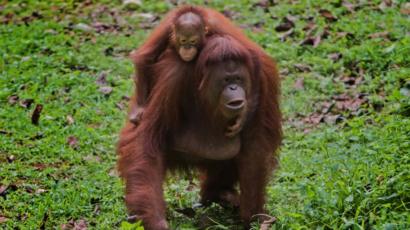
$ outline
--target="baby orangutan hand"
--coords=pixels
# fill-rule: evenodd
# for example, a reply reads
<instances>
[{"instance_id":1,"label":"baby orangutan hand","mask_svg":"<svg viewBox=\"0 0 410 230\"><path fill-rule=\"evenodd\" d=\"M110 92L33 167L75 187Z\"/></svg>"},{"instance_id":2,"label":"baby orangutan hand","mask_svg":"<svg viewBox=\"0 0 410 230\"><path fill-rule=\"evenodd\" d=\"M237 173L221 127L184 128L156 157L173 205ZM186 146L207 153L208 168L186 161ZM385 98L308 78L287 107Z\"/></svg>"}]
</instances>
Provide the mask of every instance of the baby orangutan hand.
<instances>
[{"instance_id":1,"label":"baby orangutan hand","mask_svg":"<svg viewBox=\"0 0 410 230\"><path fill-rule=\"evenodd\" d=\"M145 108L140 106L137 106L131 110L129 114L129 121L135 124L135 125L139 124L139 123L142 119L144 112Z\"/></svg>"},{"instance_id":2,"label":"baby orangutan hand","mask_svg":"<svg viewBox=\"0 0 410 230\"><path fill-rule=\"evenodd\" d=\"M245 113L243 113L237 117L232 125L228 126L225 133L225 136L230 137L232 137L238 134L242 129L245 122L245 116L243 114Z\"/></svg>"}]
</instances>

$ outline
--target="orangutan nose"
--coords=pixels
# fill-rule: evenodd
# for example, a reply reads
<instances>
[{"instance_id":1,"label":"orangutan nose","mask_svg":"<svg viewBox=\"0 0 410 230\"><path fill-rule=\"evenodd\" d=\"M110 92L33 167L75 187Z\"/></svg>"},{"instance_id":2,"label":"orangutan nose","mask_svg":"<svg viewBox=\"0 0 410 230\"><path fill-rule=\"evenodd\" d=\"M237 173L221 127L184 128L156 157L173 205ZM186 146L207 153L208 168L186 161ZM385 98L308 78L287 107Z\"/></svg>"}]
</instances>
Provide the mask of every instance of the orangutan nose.
<instances>
[{"instance_id":1,"label":"orangutan nose","mask_svg":"<svg viewBox=\"0 0 410 230\"><path fill-rule=\"evenodd\" d=\"M237 90L238 86L236 85L229 85L229 89L233 91L236 90Z\"/></svg>"}]
</instances>

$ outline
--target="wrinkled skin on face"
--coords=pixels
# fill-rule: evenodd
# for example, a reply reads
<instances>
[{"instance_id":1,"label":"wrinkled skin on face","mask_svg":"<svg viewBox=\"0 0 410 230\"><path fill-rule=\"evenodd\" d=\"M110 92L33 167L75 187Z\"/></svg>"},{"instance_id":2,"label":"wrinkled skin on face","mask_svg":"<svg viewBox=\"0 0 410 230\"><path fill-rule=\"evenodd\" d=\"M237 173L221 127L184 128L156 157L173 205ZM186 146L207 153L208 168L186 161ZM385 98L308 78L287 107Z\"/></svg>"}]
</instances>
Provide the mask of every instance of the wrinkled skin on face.
<instances>
[{"instance_id":1,"label":"wrinkled skin on face","mask_svg":"<svg viewBox=\"0 0 410 230\"><path fill-rule=\"evenodd\" d=\"M188 62L193 60L198 54L203 42L206 32L206 28L203 21L199 16L193 13L185 13L179 17L176 21L174 29L175 45L176 50L178 54L182 60Z\"/></svg>"},{"instance_id":2,"label":"wrinkled skin on face","mask_svg":"<svg viewBox=\"0 0 410 230\"><path fill-rule=\"evenodd\" d=\"M216 113L220 113L225 119L229 121L225 135L231 137L239 133L243 127L248 109L248 101L247 97L250 93L250 76L246 66L239 62L229 60L216 64L211 70L208 77L207 87L204 98L209 107L217 110Z\"/></svg>"}]
</instances>

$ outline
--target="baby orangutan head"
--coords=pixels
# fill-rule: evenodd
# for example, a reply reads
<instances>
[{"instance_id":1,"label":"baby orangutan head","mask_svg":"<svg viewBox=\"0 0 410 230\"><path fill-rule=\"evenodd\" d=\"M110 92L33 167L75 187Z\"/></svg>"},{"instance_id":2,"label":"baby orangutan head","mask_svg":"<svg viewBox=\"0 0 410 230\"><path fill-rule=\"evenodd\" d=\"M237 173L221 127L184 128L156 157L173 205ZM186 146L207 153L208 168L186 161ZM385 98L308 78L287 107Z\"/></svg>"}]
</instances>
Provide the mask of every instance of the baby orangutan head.
<instances>
[{"instance_id":1,"label":"baby orangutan head","mask_svg":"<svg viewBox=\"0 0 410 230\"><path fill-rule=\"evenodd\" d=\"M173 31L172 41L177 52L180 57L184 61L188 62L193 60L198 54L203 44L207 30L207 28L201 16L192 12L188 12L183 14L176 18L174 26Z\"/></svg>"}]
</instances>

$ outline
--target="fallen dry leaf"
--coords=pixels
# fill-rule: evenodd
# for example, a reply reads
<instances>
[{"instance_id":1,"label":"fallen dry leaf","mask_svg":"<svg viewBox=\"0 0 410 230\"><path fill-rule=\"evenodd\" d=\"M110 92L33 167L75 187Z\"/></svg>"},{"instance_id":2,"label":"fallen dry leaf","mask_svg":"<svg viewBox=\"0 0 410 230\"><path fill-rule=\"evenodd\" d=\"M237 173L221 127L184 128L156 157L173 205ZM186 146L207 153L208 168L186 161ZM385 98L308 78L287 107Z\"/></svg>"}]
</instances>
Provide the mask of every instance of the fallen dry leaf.
<instances>
[{"instance_id":1,"label":"fallen dry leaf","mask_svg":"<svg viewBox=\"0 0 410 230\"><path fill-rule=\"evenodd\" d=\"M104 71L100 73L96 80L96 84L100 86L104 86L108 85L107 78L106 80L107 74L107 73L108 72Z\"/></svg>"},{"instance_id":2,"label":"fallen dry leaf","mask_svg":"<svg viewBox=\"0 0 410 230\"><path fill-rule=\"evenodd\" d=\"M11 155L7 156L8 163L12 163L16 158L14 155Z\"/></svg>"},{"instance_id":3,"label":"fallen dry leaf","mask_svg":"<svg viewBox=\"0 0 410 230\"><path fill-rule=\"evenodd\" d=\"M299 90L303 90L304 88L304 78L298 78L295 82L293 86L294 89Z\"/></svg>"},{"instance_id":4,"label":"fallen dry leaf","mask_svg":"<svg viewBox=\"0 0 410 230\"><path fill-rule=\"evenodd\" d=\"M87 228L87 221L83 219L79 219L81 220L77 220L74 227L75 230L86 230Z\"/></svg>"},{"instance_id":5,"label":"fallen dry leaf","mask_svg":"<svg viewBox=\"0 0 410 230\"><path fill-rule=\"evenodd\" d=\"M122 101L115 103L116 107L121 110L123 110L127 107L126 106Z\"/></svg>"},{"instance_id":6,"label":"fallen dry leaf","mask_svg":"<svg viewBox=\"0 0 410 230\"><path fill-rule=\"evenodd\" d=\"M326 114L330 112L333 107L334 107L335 103L330 101L326 101L321 104L319 109L322 114Z\"/></svg>"},{"instance_id":7,"label":"fallen dry leaf","mask_svg":"<svg viewBox=\"0 0 410 230\"><path fill-rule=\"evenodd\" d=\"M306 123L315 125L321 123L324 119L324 115L322 114L316 113L314 113L309 116L304 118L303 121Z\"/></svg>"},{"instance_id":8,"label":"fallen dry leaf","mask_svg":"<svg viewBox=\"0 0 410 230\"><path fill-rule=\"evenodd\" d=\"M26 187L25 185L24 189L26 190L26 192L31 194L35 192L35 191L32 187L27 185Z\"/></svg>"},{"instance_id":9,"label":"fallen dry leaf","mask_svg":"<svg viewBox=\"0 0 410 230\"><path fill-rule=\"evenodd\" d=\"M359 77L343 75L337 80L340 80L342 82L349 88L355 87L360 84L363 80L363 76L359 75Z\"/></svg>"},{"instance_id":10,"label":"fallen dry leaf","mask_svg":"<svg viewBox=\"0 0 410 230\"><path fill-rule=\"evenodd\" d=\"M8 102L11 106L12 105L16 104L19 100L19 96L17 95L12 95L8 97Z\"/></svg>"},{"instance_id":11,"label":"fallen dry leaf","mask_svg":"<svg viewBox=\"0 0 410 230\"><path fill-rule=\"evenodd\" d=\"M318 36L310 36L302 40L299 44L300 45L310 45L314 47L317 47L319 44L321 40L321 36L320 35Z\"/></svg>"},{"instance_id":12,"label":"fallen dry leaf","mask_svg":"<svg viewBox=\"0 0 410 230\"><path fill-rule=\"evenodd\" d=\"M34 102L34 99L23 99L22 101L21 99L19 105L24 108L30 108L32 103Z\"/></svg>"},{"instance_id":13,"label":"fallen dry leaf","mask_svg":"<svg viewBox=\"0 0 410 230\"><path fill-rule=\"evenodd\" d=\"M102 86L104 87L100 87L99 91L104 95L110 95L112 93L113 89L112 87L106 86Z\"/></svg>"},{"instance_id":14,"label":"fallen dry leaf","mask_svg":"<svg viewBox=\"0 0 410 230\"><path fill-rule=\"evenodd\" d=\"M111 24L99 22L95 22L90 26L98 33L110 33L119 31L121 29L119 25L115 24Z\"/></svg>"},{"instance_id":15,"label":"fallen dry leaf","mask_svg":"<svg viewBox=\"0 0 410 230\"><path fill-rule=\"evenodd\" d=\"M342 115L338 114L334 115L326 115L324 118L324 122L328 124L335 124L340 122L344 120L344 117Z\"/></svg>"},{"instance_id":16,"label":"fallen dry leaf","mask_svg":"<svg viewBox=\"0 0 410 230\"><path fill-rule=\"evenodd\" d=\"M13 133L9 131L5 130L0 130L0 134L5 135L12 135Z\"/></svg>"},{"instance_id":17,"label":"fallen dry leaf","mask_svg":"<svg viewBox=\"0 0 410 230\"><path fill-rule=\"evenodd\" d=\"M293 28L294 28L295 24L294 21L295 19L291 17L288 16L283 18L281 23L277 26L275 28L276 31L279 32L284 32L289 30Z\"/></svg>"},{"instance_id":18,"label":"fallen dry leaf","mask_svg":"<svg viewBox=\"0 0 410 230\"><path fill-rule=\"evenodd\" d=\"M328 58L335 62L341 59L342 58L342 54L340 53L332 53L328 55Z\"/></svg>"},{"instance_id":19,"label":"fallen dry leaf","mask_svg":"<svg viewBox=\"0 0 410 230\"><path fill-rule=\"evenodd\" d=\"M8 188L9 187L5 185L1 185L0 188L0 196L4 195Z\"/></svg>"},{"instance_id":20,"label":"fallen dry leaf","mask_svg":"<svg viewBox=\"0 0 410 230\"><path fill-rule=\"evenodd\" d=\"M67 124L70 125L74 124L75 120L74 119L71 115L67 115L66 118Z\"/></svg>"},{"instance_id":21,"label":"fallen dry leaf","mask_svg":"<svg viewBox=\"0 0 410 230\"><path fill-rule=\"evenodd\" d=\"M352 39L354 38L354 34L350 32L338 32L337 31L336 36L337 39L346 37L348 39Z\"/></svg>"},{"instance_id":22,"label":"fallen dry leaf","mask_svg":"<svg viewBox=\"0 0 410 230\"><path fill-rule=\"evenodd\" d=\"M74 148L74 149L78 147L78 139L74 136L69 136L67 140L67 144L72 148Z\"/></svg>"},{"instance_id":23,"label":"fallen dry leaf","mask_svg":"<svg viewBox=\"0 0 410 230\"><path fill-rule=\"evenodd\" d=\"M235 12L231 10L227 9L224 9L222 12L223 15L230 19L233 19L235 14Z\"/></svg>"},{"instance_id":24,"label":"fallen dry leaf","mask_svg":"<svg viewBox=\"0 0 410 230\"><path fill-rule=\"evenodd\" d=\"M31 22L37 19L40 19L44 17L38 12L32 12L32 14L28 16L23 17L22 20L26 25Z\"/></svg>"},{"instance_id":25,"label":"fallen dry leaf","mask_svg":"<svg viewBox=\"0 0 410 230\"><path fill-rule=\"evenodd\" d=\"M275 5L274 0L261 0L256 3L252 5L255 7L260 7L264 9L265 11L269 10L269 7L274 5L274 3Z\"/></svg>"},{"instance_id":26,"label":"fallen dry leaf","mask_svg":"<svg viewBox=\"0 0 410 230\"><path fill-rule=\"evenodd\" d=\"M322 16L328 21L331 22L337 21L337 17L332 14L329 10L324 9L320 9L319 12L321 15Z\"/></svg>"},{"instance_id":27,"label":"fallen dry leaf","mask_svg":"<svg viewBox=\"0 0 410 230\"><path fill-rule=\"evenodd\" d=\"M287 76L289 73L289 69L287 68L282 68L279 73L281 77Z\"/></svg>"},{"instance_id":28,"label":"fallen dry leaf","mask_svg":"<svg viewBox=\"0 0 410 230\"><path fill-rule=\"evenodd\" d=\"M4 217L6 216L1 216L0 214L0 223L4 223L9 220L8 219L8 218Z\"/></svg>"},{"instance_id":29,"label":"fallen dry leaf","mask_svg":"<svg viewBox=\"0 0 410 230\"><path fill-rule=\"evenodd\" d=\"M151 13L140 13L135 16L137 16L143 18L144 21L139 24L139 27L143 29L150 29L156 26L158 23L160 19L160 17Z\"/></svg>"},{"instance_id":30,"label":"fallen dry leaf","mask_svg":"<svg viewBox=\"0 0 410 230\"><path fill-rule=\"evenodd\" d=\"M142 1L140 0L123 0L123 5L124 7L134 9L134 7L137 7L142 5Z\"/></svg>"},{"instance_id":31,"label":"fallen dry leaf","mask_svg":"<svg viewBox=\"0 0 410 230\"><path fill-rule=\"evenodd\" d=\"M258 23L254 23L252 27L252 31L256 33L260 33L264 32L263 26L264 24L264 22L256 22Z\"/></svg>"},{"instance_id":32,"label":"fallen dry leaf","mask_svg":"<svg viewBox=\"0 0 410 230\"><path fill-rule=\"evenodd\" d=\"M39 140L43 138L45 137L43 136L45 136L43 132L37 132L35 135L30 137L29 140Z\"/></svg>"},{"instance_id":33,"label":"fallen dry leaf","mask_svg":"<svg viewBox=\"0 0 410 230\"><path fill-rule=\"evenodd\" d=\"M73 29L78 30L89 33L94 32L94 28L88 25L88 24L83 23L79 23L70 27Z\"/></svg>"},{"instance_id":34,"label":"fallen dry leaf","mask_svg":"<svg viewBox=\"0 0 410 230\"><path fill-rule=\"evenodd\" d=\"M307 34L311 34L313 30L314 30L318 27L317 26L313 21L309 21L303 28L304 31L307 31Z\"/></svg>"},{"instance_id":35,"label":"fallen dry leaf","mask_svg":"<svg viewBox=\"0 0 410 230\"><path fill-rule=\"evenodd\" d=\"M113 56L114 50L114 48L110 46L111 47L107 47L104 51L104 54L107 56Z\"/></svg>"},{"instance_id":36,"label":"fallen dry leaf","mask_svg":"<svg viewBox=\"0 0 410 230\"><path fill-rule=\"evenodd\" d=\"M260 230L269 230L273 223L274 223L278 220L274 217L270 217L270 218L264 221L263 222L261 225Z\"/></svg>"},{"instance_id":37,"label":"fallen dry leaf","mask_svg":"<svg viewBox=\"0 0 410 230\"><path fill-rule=\"evenodd\" d=\"M321 36L319 35L320 36L316 36L313 41L313 47L316 47L320 44L321 40Z\"/></svg>"},{"instance_id":38,"label":"fallen dry leaf","mask_svg":"<svg viewBox=\"0 0 410 230\"><path fill-rule=\"evenodd\" d=\"M15 15L16 14L14 14L10 12L3 16L1 23L2 21L2 24L7 24L13 21L13 19Z\"/></svg>"},{"instance_id":39,"label":"fallen dry leaf","mask_svg":"<svg viewBox=\"0 0 410 230\"><path fill-rule=\"evenodd\" d=\"M311 67L308 65L300 63L296 63L298 64L294 64L294 67L298 70L302 72L309 72L311 71Z\"/></svg>"},{"instance_id":40,"label":"fallen dry leaf","mask_svg":"<svg viewBox=\"0 0 410 230\"><path fill-rule=\"evenodd\" d=\"M145 20L150 21L152 22L157 20L159 19L158 16L157 16L152 13L137 13L135 16L139 17Z\"/></svg>"},{"instance_id":41,"label":"fallen dry leaf","mask_svg":"<svg viewBox=\"0 0 410 230\"><path fill-rule=\"evenodd\" d=\"M84 161L93 162L101 162L101 158L98 156L90 155L86 155L88 156L84 156L83 159Z\"/></svg>"},{"instance_id":42,"label":"fallen dry leaf","mask_svg":"<svg viewBox=\"0 0 410 230\"><path fill-rule=\"evenodd\" d=\"M87 223L86 221L81 219L82 220L73 221L75 220L70 220L67 224L63 224L60 226L62 230L86 230L87 228Z\"/></svg>"},{"instance_id":43,"label":"fallen dry leaf","mask_svg":"<svg viewBox=\"0 0 410 230\"><path fill-rule=\"evenodd\" d=\"M108 174L109 176L114 177L118 177L119 175L119 174L116 168L114 168L110 170Z\"/></svg>"},{"instance_id":44,"label":"fallen dry leaf","mask_svg":"<svg viewBox=\"0 0 410 230\"><path fill-rule=\"evenodd\" d=\"M383 0L378 6L379 9L381 10L385 10L385 9L393 6L393 4L392 0Z\"/></svg>"},{"instance_id":45,"label":"fallen dry leaf","mask_svg":"<svg viewBox=\"0 0 410 230\"><path fill-rule=\"evenodd\" d=\"M284 32L289 30L293 28L295 26L291 23L287 22L283 23L282 23L275 27L275 30L278 32Z\"/></svg>"},{"instance_id":46,"label":"fallen dry leaf","mask_svg":"<svg viewBox=\"0 0 410 230\"><path fill-rule=\"evenodd\" d=\"M340 94L342 95L337 95L332 97L332 99L334 99L336 101L335 106L339 111L344 111L357 112L358 109L364 104L368 102L367 95L365 94L360 94L354 97L351 97L346 94Z\"/></svg>"},{"instance_id":47,"label":"fallen dry leaf","mask_svg":"<svg viewBox=\"0 0 410 230\"><path fill-rule=\"evenodd\" d=\"M344 6L350 13L354 13L357 7L357 6L348 1L344 1L342 2L342 6Z\"/></svg>"},{"instance_id":48,"label":"fallen dry leaf","mask_svg":"<svg viewBox=\"0 0 410 230\"><path fill-rule=\"evenodd\" d=\"M97 203L97 205L96 203L93 211L94 216L95 215L99 215L100 213L101 207L100 209L100 204Z\"/></svg>"},{"instance_id":49,"label":"fallen dry leaf","mask_svg":"<svg viewBox=\"0 0 410 230\"><path fill-rule=\"evenodd\" d=\"M284 40L285 42L287 38L293 35L294 35L294 30L293 28L284 33L280 36L280 40L283 42Z\"/></svg>"},{"instance_id":50,"label":"fallen dry leaf","mask_svg":"<svg viewBox=\"0 0 410 230\"><path fill-rule=\"evenodd\" d=\"M41 194L47 192L47 190L43 189L38 189L34 192L37 194Z\"/></svg>"},{"instance_id":51,"label":"fallen dry leaf","mask_svg":"<svg viewBox=\"0 0 410 230\"><path fill-rule=\"evenodd\" d=\"M43 105L39 104L37 104L32 114L31 119L32 124L37 125L39 124L39 120L43 107Z\"/></svg>"},{"instance_id":52,"label":"fallen dry leaf","mask_svg":"<svg viewBox=\"0 0 410 230\"><path fill-rule=\"evenodd\" d=\"M328 38L331 33L330 32L330 27L328 26L326 26L321 34L321 38L324 39Z\"/></svg>"},{"instance_id":53,"label":"fallen dry leaf","mask_svg":"<svg viewBox=\"0 0 410 230\"><path fill-rule=\"evenodd\" d=\"M370 34L368 37L372 39L379 38L389 39L389 32L387 31L381 31L383 32L378 32Z\"/></svg>"},{"instance_id":54,"label":"fallen dry leaf","mask_svg":"<svg viewBox=\"0 0 410 230\"><path fill-rule=\"evenodd\" d=\"M410 2L406 2L408 3L403 4L400 10L400 13L406 15L410 15Z\"/></svg>"},{"instance_id":55,"label":"fallen dry leaf","mask_svg":"<svg viewBox=\"0 0 410 230\"><path fill-rule=\"evenodd\" d=\"M408 9L402 9L400 10L401 14L408 15L410 15L410 8L406 8Z\"/></svg>"},{"instance_id":56,"label":"fallen dry leaf","mask_svg":"<svg viewBox=\"0 0 410 230\"><path fill-rule=\"evenodd\" d=\"M45 169L46 168L48 167L44 164L42 163L34 163L33 165L32 163L32 168L33 166L36 170L41 171Z\"/></svg>"}]
</instances>

